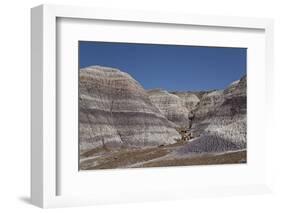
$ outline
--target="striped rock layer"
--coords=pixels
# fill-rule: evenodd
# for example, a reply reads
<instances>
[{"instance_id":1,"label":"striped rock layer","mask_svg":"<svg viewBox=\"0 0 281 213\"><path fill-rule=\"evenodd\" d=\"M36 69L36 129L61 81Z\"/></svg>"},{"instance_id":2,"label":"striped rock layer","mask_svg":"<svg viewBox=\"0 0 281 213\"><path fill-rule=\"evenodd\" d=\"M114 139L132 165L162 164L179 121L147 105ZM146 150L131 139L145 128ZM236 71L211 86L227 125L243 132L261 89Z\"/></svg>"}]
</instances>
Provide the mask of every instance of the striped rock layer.
<instances>
[{"instance_id":1,"label":"striped rock layer","mask_svg":"<svg viewBox=\"0 0 281 213\"><path fill-rule=\"evenodd\" d=\"M172 92L181 98L185 103L186 108L193 111L195 115L191 131L192 131L195 138L179 149L179 154L198 153L206 153L232 151L246 149L247 143L247 121L246 117L247 105L247 99L246 90L247 90L246 76L232 83L226 88L222 90L218 90L197 92ZM194 98L186 98L191 96L190 94L196 95L198 99Z\"/></svg>"},{"instance_id":2,"label":"striped rock layer","mask_svg":"<svg viewBox=\"0 0 281 213\"><path fill-rule=\"evenodd\" d=\"M190 111L196 110L195 109L199 106L197 105L201 102L200 101L199 97L195 94L191 92L173 92L173 94L181 98L184 103L185 107Z\"/></svg>"},{"instance_id":3,"label":"striped rock layer","mask_svg":"<svg viewBox=\"0 0 281 213\"><path fill-rule=\"evenodd\" d=\"M201 133L201 137L194 141L193 144L198 150L199 144L201 144L201 148L207 152L216 151L225 151L242 149L246 149L247 139L247 124L246 111L247 107L246 86L246 75L239 80L232 83L225 90L219 90L204 94L196 111L195 110L196 117L195 121L198 129L202 126Z\"/></svg>"},{"instance_id":4,"label":"striped rock layer","mask_svg":"<svg viewBox=\"0 0 281 213\"><path fill-rule=\"evenodd\" d=\"M179 97L164 90L158 89L154 89L156 90L149 90L148 93L149 97L151 101L160 111L166 118L177 125L177 127L188 127L189 125L189 117L188 119L189 110L186 108L184 100Z\"/></svg>"},{"instance_id":5,"label":"striped rock layer","mask_svg":"<svg viewBox=\"0 0 281 213\"><path fill-rule=\"evenodd\" d=\"M169 121L151 102L148 95L141 85L128 74L117 69L98 66L93 66L81 69L80 68L79 90L80 96L79 102L80 144L80 150L83 151L98 147L106 147L150 146L175 143L180 136L174 128L174 124Z\"/></svg>"}]
</instances>

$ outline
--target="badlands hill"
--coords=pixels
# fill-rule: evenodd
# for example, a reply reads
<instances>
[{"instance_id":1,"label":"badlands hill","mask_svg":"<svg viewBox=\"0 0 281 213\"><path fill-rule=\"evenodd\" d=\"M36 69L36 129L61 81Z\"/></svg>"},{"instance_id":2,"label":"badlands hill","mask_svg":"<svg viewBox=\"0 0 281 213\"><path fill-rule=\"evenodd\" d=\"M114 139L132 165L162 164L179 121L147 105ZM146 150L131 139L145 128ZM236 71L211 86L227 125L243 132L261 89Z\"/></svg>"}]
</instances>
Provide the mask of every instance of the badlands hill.
<instances>
[{"instance_id":1,"label":"badlands hill","mask_svg":"<svg viewBox=\"0 0 281 213\"><path fill-rule=\"evenodd\" d=\"M80 128L80 150L83 151L98 147L146 146L149 146L174 143L179 136L178 132L174 129L174 124L167 119L151 102L147 93L137 81L133 79L130 75L117 69L97 66L92 66L80 70L80 112L79 116Z\"/></svg>"},{"instance_id":2,"label":"badlands hill","mask_svg":"<svg viewBox=\"0 0 281 213\"><path fill-rule=\"evenodd\" d=\"M207 92L174 92L171 94L166 91L158 90L153 91L152 96L150 90L148 92L152 101L169 120L181 126L185 126L188 122L185 121L191 111L195 114L195 118L193 122L191 131L192 131L195 138L183 147L179 152L190 153L200 153L221 152L237 150L242 150L246 148L246 76L243 76L241 79L231 83L228 87L223 90L215 90ZM175 98L171 98L170 96L178 96L180 101Z\"/></svg>"},{"instance_id":3,"label":"badlands hill","mask_svg":"<svg viewBox=\"0 0 281 213\"><path fill-rule=\"evenodd\" d=\"M158 89L154 90L148 90L147 93L152 104L156 106L163 115L170 121L174 123L178 127L184 127L189 125L189 117L188 119L189 112L188 108L186 106L184 101L179 96L172 94L167 91Z\"/></svg>"}]
</instances>

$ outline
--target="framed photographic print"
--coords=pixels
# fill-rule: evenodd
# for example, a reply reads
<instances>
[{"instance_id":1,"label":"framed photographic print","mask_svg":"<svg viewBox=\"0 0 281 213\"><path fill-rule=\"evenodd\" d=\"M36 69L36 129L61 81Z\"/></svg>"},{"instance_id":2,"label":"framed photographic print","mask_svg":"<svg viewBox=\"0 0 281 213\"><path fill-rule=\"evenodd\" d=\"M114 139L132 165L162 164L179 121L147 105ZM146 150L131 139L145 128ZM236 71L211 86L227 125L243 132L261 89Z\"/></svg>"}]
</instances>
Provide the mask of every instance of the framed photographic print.
<instances>
[{"instance_id":1,"label":"framed photographic print","mask_svg":"<svg viewBox=\"0 0 281 213\"><path fill-rule=\"evenodd\" d=\"M31 197L34 204L43 207L86 205L102 203L137 202L148 200L162 200L204 196L263 193L270 191L270 168L267 148L270 144L270 118L268 110L272 108L272 99L270 93L272 89L273 25L272 20L266 19L152 13L141 11L103 10L92 8L44 5L32 9L32 128Z\"/></svg>"},{"instance_id":2,"label":"framed photographic print","mask_svg":"<svg viewBox=\"0 0 281 213\"><path fill-rule=\"evenodd\" d=\"M79 41L79 162L79 170L151 167L246 163L247 144L246 137L247 128L246 117L247 90L246 79L246 48L230 47L210 47L175 45L145 44L107 42Z\"/></svg>"}]
</instances>

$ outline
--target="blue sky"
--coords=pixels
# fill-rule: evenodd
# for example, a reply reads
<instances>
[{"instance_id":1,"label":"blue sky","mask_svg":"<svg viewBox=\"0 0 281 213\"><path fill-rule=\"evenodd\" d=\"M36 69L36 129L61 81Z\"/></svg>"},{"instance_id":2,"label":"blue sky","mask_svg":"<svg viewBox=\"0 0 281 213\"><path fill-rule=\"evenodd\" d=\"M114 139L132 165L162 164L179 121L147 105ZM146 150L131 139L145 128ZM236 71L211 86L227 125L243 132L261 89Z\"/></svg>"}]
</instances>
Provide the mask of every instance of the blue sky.
<instances>
[{"instance_id":1,"label":"blue sky","mask_svg":"<svg viewBox=\"0 0 281 213\"><path fill-rule=\"evenodd\" d=\"M106 42L79 41L79 67L81 68L93 65L98 65L118 68L123 71L128 73L138 81L146 89L161 88L170 91L195 91L217 89L222 89L232 82L239 79L246 74L246 62L247 52L246 48L229 48L209 47L170 45L146 44L116 43Z\"/></svg>"}]
</instances>

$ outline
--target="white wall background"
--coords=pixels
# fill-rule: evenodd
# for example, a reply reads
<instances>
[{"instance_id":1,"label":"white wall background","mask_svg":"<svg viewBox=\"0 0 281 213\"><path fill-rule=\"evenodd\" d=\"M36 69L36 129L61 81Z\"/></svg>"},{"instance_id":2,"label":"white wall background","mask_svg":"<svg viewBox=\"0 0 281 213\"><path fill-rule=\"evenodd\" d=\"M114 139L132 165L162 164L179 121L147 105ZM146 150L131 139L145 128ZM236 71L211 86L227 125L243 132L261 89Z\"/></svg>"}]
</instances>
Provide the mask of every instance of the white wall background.
<instances>
[{"instance_id":1,"label":"white wall background","mask_svg":"<svg viewBox=\"0 0 281 213\"><path fill-rule=\"evenodd\" d=\"M281 161L281 157L279 153L281 149L281 140L278 136L279 124L281 117L281 63L279 59L281 55L281 22L280 1L276 0L210 0L196 0L192 1L186 0L171 0L167 1L149 0L82 0L78 1L70 0L43 1L33 0L2 0L0 10L0 24L1 28L0 37L0 94L0 137L0 166L0 212L36 212L41 210L29 204L30 152L30 41L30 8L43 3L65 4L129 9L149 10L167 12L182 12L194 14L208 14L275 18L275 53L275 116L274 120L276 127L275 141L271 141L273 153L274 183L275 181L274 193L270 195L200 199L180 201L115 205L48 210L46 211L58 212L62 211L75 212L79 211L88 212L183 212L252 212L280 212L281 208L280 202L281 198L281 166L277 164Z\"/></svg>"}]
</instances>

